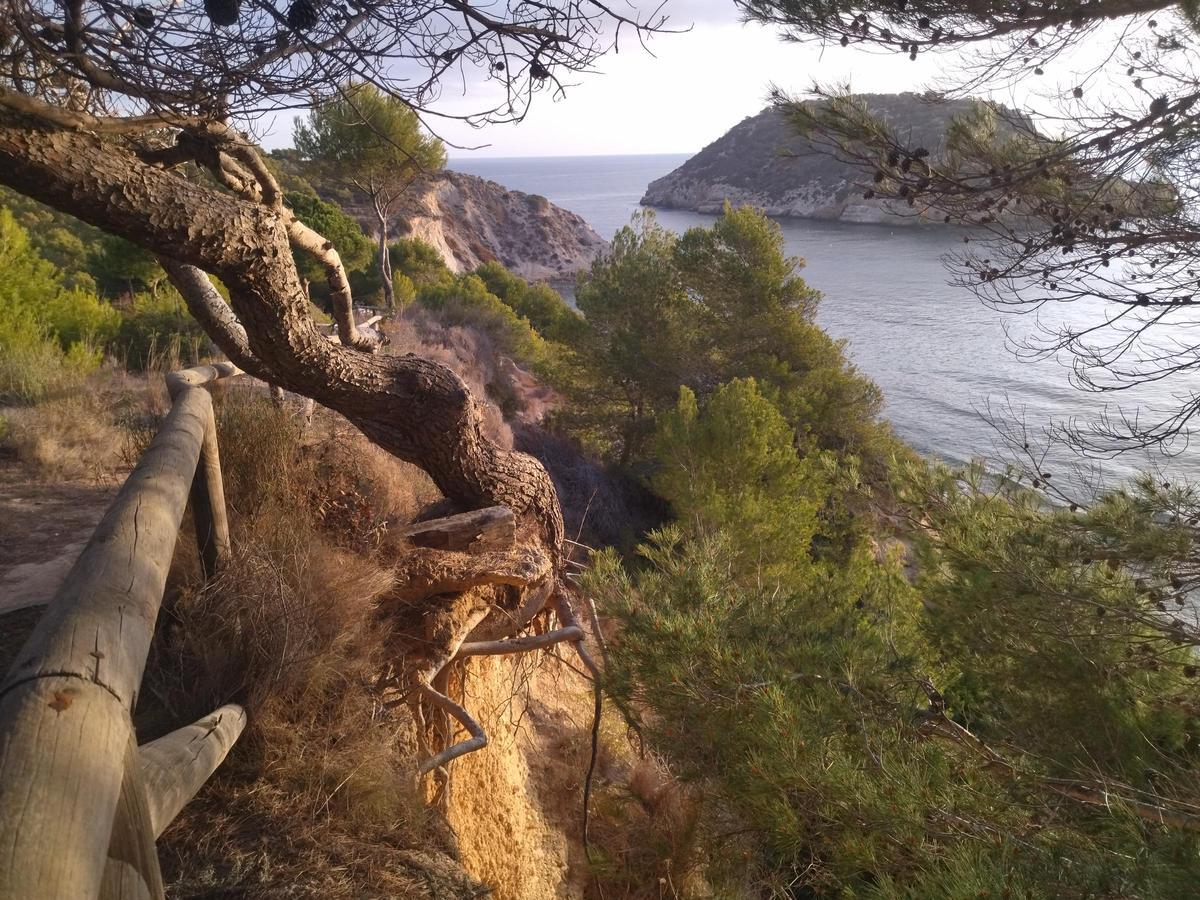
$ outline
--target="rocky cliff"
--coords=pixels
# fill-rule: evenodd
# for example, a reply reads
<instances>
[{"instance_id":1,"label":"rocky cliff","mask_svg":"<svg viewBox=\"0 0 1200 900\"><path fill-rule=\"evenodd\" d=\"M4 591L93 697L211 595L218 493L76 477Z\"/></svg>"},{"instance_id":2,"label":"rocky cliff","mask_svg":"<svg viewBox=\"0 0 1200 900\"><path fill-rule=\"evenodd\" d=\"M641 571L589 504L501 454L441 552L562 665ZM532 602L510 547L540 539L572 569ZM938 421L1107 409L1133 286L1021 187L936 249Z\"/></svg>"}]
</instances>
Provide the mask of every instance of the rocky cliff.
<instances>
[{"instance_id":1,"label":"rocky cliff","mask_svg":"<svg viewBox=\"0 0 1200 900\"><path fill-rule=\"evenodd\" d=\"M553 204L544 197L511 190L487 179L447 170L416 183L394 218L394 237L417 237L437 247L454 271L470 270L484 262L497 260L513 272L529 280L550 280L572 278L576 272L588 266L607 243L579 216ZM364 225L370 230L371 224L364 218Z\"/></svg>"},{"instance_id":2,"label":"rocky cliff","mask_svg":"<svg viewBox=\"0 0 1200 900\"><path fill-rule=\"evenodd\" d=\"M718 213L725 203L756 206L771 216L828 219L868 223L917 224L930 222L908 207L863 197L863 183L868 176L801 137L776 109L770 107L744 120L671 173L651 183L641 201L642 205ZM914 93L861 95L870 109L916 145L925 146L936 156L944 145L944 136L950 118L969 112L978 101L966 100L931 102Z\"/></svg>"}]
</instances>

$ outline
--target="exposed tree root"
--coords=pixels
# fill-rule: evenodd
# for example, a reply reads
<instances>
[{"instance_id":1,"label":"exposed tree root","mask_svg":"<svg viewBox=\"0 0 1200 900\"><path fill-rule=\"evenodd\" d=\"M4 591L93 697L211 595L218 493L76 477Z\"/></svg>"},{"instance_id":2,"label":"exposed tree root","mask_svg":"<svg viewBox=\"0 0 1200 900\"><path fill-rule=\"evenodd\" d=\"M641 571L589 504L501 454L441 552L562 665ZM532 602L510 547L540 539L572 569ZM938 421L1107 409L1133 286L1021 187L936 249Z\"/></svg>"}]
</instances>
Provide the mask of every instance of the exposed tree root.
<instances>
[{"instance_id":1,"label":"exposed tree root","mask_svg":"<svg viewBox=\"0 0 1200 900\"><path fill-rule=\"evenodd\" d=\"M494 529L490 544L468 541L467 546L479 547L480 553L415 546L399 560L396 571L398 588L380 607L384 615L398 616L404 608L421 615L424 625L418 664L406 672L390 672L380 678L379 686L397 688L412 706L417 720L443 748L435 753L423 747L429 755L418 767L419 776L444 769L451 761L488 745L487 732L463 705L449 697L451 664L475 656L517 655L544 650L563 643L571 643L596 685L596 714L592 729L592 750L585 790L585 832L590 791L596 765L601 705L600 670L584 645L586 634L569 602L569 587L555 576L553 560L538 544L482 550L504 537L505 529ZM419 536L433 535L440 544L447 534L455 540L463 522L473 534L481 522L504 517L461 514L408 529ZM551 600L561 626L532 633L521 633L537 625ZM450 721L464 729L468 737L454 742ZM442 716L438 725L426 714L434 709ZM412 630L405 629L407 643L412 641Z\"/></svg>"},{"instance_id":2,"label":"exposed tree root","mask_svg":"<svg viewBox=\"0 0 1200 900\"><path fill-rule=\"evenodd\" d=\"M570 626L539 634L502 640L470 642L462 644L455 659L486 655L499 655L523 653L546 648L568 641L575 642L582 640L584 636L580 628Z\"/></svg>"},{"instance_id":3,"label":"exposed tree root","mask_svg":"<svg viewBox=\"0 0 1200 900\"><path fill-rule=\"evenodd\" d=\"M471 736L466 740L455 743L420 764L417 772L422 776L433 770L441 768L458 757L485 747L488 741L487 735L482 728L463 707L429 685L424 684L419 686L420 695L425 698L459 722Z\"/></svg>"},{"instance_id":4,"label":"exposed tree root","mask_svg":"<svg viewBox=\"0 0 1200 900\"><path fill-rule=\"evenodd\" d=\"M401 601L418 601L435 595L458 593L486 585L508 585L524 589L544 581L552 575L553 563L548 553L536 546L528 546L516 550L475 554L426 548L416 548L402 559L397 568L397 576L400 587L394 596Z\"/></svg>"}]
</instances>

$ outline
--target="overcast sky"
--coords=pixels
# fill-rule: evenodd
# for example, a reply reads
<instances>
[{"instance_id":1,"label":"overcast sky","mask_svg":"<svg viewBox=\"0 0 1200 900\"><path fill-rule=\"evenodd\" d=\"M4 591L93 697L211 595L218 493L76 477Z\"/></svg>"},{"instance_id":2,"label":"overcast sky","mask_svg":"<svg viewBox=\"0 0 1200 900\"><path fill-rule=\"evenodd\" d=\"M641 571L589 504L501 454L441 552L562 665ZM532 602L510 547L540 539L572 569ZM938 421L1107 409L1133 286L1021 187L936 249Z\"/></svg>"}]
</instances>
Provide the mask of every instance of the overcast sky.
<instances>
[{"instance_id":1,"label":"overcast sky","mask_svg":"<svg viewBox=\"0 0 1200 900\"><path fill-rule=\"evenodd\" d=\"M671 27L692 26L690 32L652 36L647 53L635 40L623 44L622 52L602 57L595 73L580 75L562 98L554 99L548 91L536 95L527 119L518 124L474 129L454 121L430 119L437 133L450 144L450 158L669 153L693 153L714 140L740 120L761 110L772 83L794 92L804 92L816 79L828 86L848 82L858 92L892 92L923 89L937 81L938 65L948 65L947 58L928 53L912 63L898 54L879 55L856 49L783 43L774 29L740 23L732 0L666 0ZM448 112L480 109L480 100L447 83L440 106ZM266 147L290 146L292 122L281 117L263 137Z\"/></svg>"}]
</instances>

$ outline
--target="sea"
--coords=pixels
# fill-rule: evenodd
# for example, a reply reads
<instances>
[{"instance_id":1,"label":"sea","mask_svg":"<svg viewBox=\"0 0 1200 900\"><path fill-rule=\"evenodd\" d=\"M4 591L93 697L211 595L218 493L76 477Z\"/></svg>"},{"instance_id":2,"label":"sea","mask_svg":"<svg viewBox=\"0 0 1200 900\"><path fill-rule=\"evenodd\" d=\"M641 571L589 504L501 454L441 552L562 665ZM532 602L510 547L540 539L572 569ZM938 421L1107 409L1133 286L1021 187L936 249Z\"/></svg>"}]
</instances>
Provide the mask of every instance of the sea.
<instances>
[{"instance_id":1,"label":"sea","mask_svg":"<svg viewBox=\"0 0 1200 900\"><path fill-rule=\"evenodd\" d=\"M981 459L990 471L999 472L1010 462L1034 463L1080 501L1100 486L1111 488L1147 469L1163 479L1200 480L1200 442L1193 449L1177 443L1171 454L1137 451L1103 459L1082 455L1053 436L1055 425L1137 413L1143 422L1172 410L1200 390L1200 381L1154 383L1116 394L1096 394L1073 384L1069 358L1034 358L1022 348L1044 328L1097 321L1103 311L1071 303L1018 316L987 307L967 288L953 284L944 260L963 247L963 231L941 226L906 227L779 219L787 252L803 261L802 277L823 294L817 320L830 334L844 341L853 363L883 389L886 415L899 435L917 450L956 465ZM688 155L451 159L450 168L491 179L509 188L539 194L582 217L606 239L630 221L649 182L675 169ZM715 216L675 210L655 210L660 224L677 231L711 224ZM1186 340L1187 327L1182 325L1171 339Z\"/></svg>"}]
</instances>

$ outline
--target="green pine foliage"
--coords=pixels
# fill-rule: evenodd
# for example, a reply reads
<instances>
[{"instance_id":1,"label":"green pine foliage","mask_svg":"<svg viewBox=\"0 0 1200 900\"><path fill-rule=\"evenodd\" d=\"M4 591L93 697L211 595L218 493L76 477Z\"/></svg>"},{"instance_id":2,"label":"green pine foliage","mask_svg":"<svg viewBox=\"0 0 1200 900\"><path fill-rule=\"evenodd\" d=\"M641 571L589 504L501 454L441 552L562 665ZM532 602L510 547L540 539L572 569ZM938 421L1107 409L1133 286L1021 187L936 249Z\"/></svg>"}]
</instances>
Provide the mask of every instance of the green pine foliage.
<instances>
[{"instance_id":1,"label":"green pine foliage","mask_svg":"<svg viewBox=\"0 0 1200 900\"><path fill-rule=\"evenodd\" d=\"M960 473L912 460L894 475L899 498L919 505L919 524L913 531L918 588L929 609L929 635L956 670L944 692L958 719L981 737L1017 747L1058 775L1095 775L1146 791L1200 797L1200 686L1197 682L1195 616L1185 608L1197 539L1187 520L1197 511L1199 498L1188 486L1166 487L1150 477L1104 496L1085 510L1050 506L1039 493L989 476L978 465Z\"/></svg>"},{"instance_id":2,"label":"green pine foliage","mask_svg":"<svg viewBox=\"0 0 1200 900\"><path fill-rule=\"evenodd\" d=\"M651 445L653 487L672 505L676 523L649 536L635 560L623 561L611 550L599 555L584 585L618 625L607 676L610 693L648 742L709 800L703 827L714 885L742 885L763 896L945 897L1191 897L1200 868L1196 828L1198 710L1193 636L1175 609L1189 583L1198 497L1188 489L1145 480L1079 511L1052 507L1039 495L976 470L954 473L906 455L896 459L883 499L900 537L846 485L860 483L853 456L831 450L804 451L782 409L748 378L720 385L704 403L684 388L674 410L659 416Z\"/></svg>"},{"instance_id":3,"label":"green pine foliage","mask_svg":"<svg viewBox=\"0 0 1200 900\"><path fill-rule=\"evenodd\" d=\"M883 552L864 538L839 559L821 553L824 508L838 496L838 468L831 454L797 457L791 426L751 379L722 385L702 408L686 389L673 412L665 417L653 444L660 469L653 482L680 516L676 524L650 536L632 573L611 553L603 554L587 579L603 610L620 622L607 685L624 708L632 711L643 732L689 779L702 780L736 820L729 867L755 869L763 887L803 872L809 889L860 883L866 872L901 871L918 859L925 832L923 799L947 764L939 747L897 738L911 727L894 711L914 708L920 693L911 673L930 670L919 627L920 602L904 578L896 552Z\"/></svg>"},{"instance_id":4,"label":"green pine foliage","mask_svg":"<svg viewBox=\"0 0 1200 900\"><path fill-rule=\"evenodd\" d=\"M563 424L626 463L643 455L657 416L674 405L680 384L689 387L703 398L719 383L751 376L785 415L801 445L851 453L876 468L892 447L886 428L876 420L882 402L878 389L846 360L840 343L832 340L813 322L819 296L796 273L803 263L785 256L780 228L753 208L727 209L711 228L693 228L680 238L658 225L648 211L616 235L611 248L579 281L576 300L588 327L575 341L593 376L575 392L576 410L563 416Z\"/></svg>"},{"instance_id":5,"label":"green pine foliage","mask_svg":"<svg viewBox=\"0 0 1200 900\"><path fill-rule=\"evenodd\" d=\"M453 277L440 252L432 245L418 238L403 238L392 243L389 248L390 258L394 271L408 277L415 288L448 283Z\"/></svg>"},{"instance_id":6,"label":"green pine foliage","mask_svg":"<svg viewBox=\"0 0 1200 900\"><path fill-rule=\"evenodd\" d=\"M0 206L9 210L18 225L24 229L31 246L38 255L60 271L64 285L87 291L96 291L96 282L90 270L91 256L90 249L98 244L104 236L103 232L73 217L55 210L6 187L0 187Z\"/></svg>"},{"instance_id":7,"label":"green pine foliage","mask_svg":"<svg viewBox=\"0 0 1200 900\"><path fill-rule=\"evenodd\" d=\"M511 273L499 263L494 261L481 265L475 272L483 281L490 292L497 296L518 315L528 320L538 332L549 340L570 343L580 339L584 331L584 322L579 313L567 304L560 294L546 283L530 283Z\"/></svg>"},{"instance_id":8,"label":"green pine foliage","mask_svg":"<svg viewBox=\"0 0 1200 900\"><path fill-rule=\"evenodd\" d=\"M88 269L100 290L106 297L117 297L147 291L156 295L166 276L153 254L121 238L104 234L92 246L88 256Z\"/></svg>"}]
</instances>

